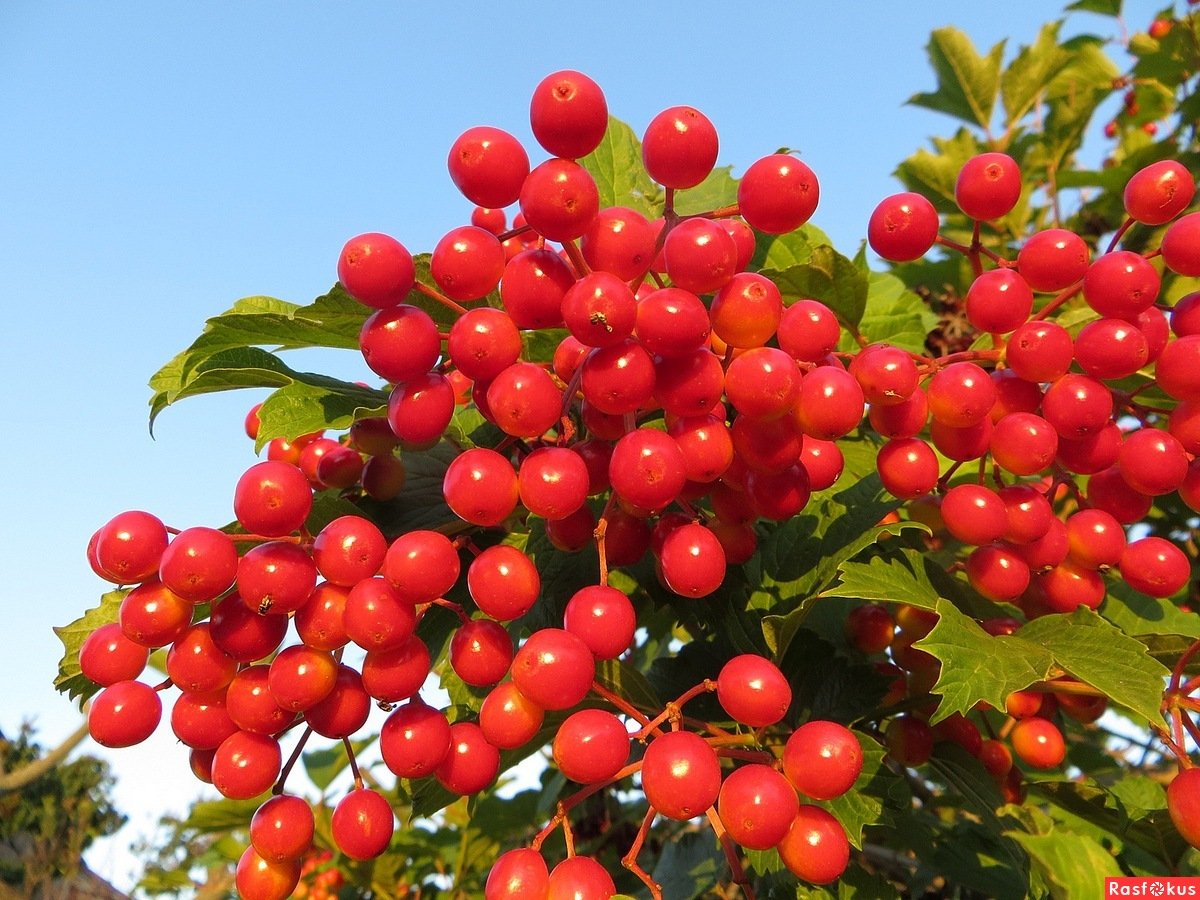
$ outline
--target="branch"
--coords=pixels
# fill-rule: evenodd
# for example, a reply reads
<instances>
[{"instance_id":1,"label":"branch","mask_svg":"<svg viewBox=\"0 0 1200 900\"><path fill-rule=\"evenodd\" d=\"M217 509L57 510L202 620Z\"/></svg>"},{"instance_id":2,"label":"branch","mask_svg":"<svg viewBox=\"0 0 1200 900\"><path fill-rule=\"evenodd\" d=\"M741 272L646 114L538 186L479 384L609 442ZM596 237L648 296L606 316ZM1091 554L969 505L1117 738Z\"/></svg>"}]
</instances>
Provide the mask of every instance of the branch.
<instances>
[{"instance_id":1,"label":"branch","mask_svg":"<svg viewBox=\"0 0 1200 900\"><path fill-rule=\"evenodd\" d=\"M89 734L86 720L59 745L38 759L12 772L0 771L0 796L19 790L46 774L62 762Z\"/></svg>"}]
</instances>

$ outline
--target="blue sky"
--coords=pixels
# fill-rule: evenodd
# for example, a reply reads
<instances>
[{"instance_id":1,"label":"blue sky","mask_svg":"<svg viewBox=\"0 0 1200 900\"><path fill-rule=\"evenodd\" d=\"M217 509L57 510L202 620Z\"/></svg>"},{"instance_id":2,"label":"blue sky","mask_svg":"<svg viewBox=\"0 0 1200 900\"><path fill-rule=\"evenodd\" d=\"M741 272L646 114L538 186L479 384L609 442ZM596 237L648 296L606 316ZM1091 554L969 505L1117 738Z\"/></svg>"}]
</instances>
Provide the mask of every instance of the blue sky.
<instances>
[{"instance_id":1,"label":"blue sky","mask_svg":"<svg viewBox=\"0 0 1200 900\"><path fill-rule=\"evenodd\" d=\"M252 293L305 302L333 284L337 254L346 238L367 230L389 231L417 252L470 214L444 170L448 146L466 127L488 123L514 132L540 161L527 125L528 94L544 75L560 68L579 68L602 84L612 111L640 131L659 109L687 102L708 114L721 134L720 162L738 171L781 145L797 149L821 179L822 202L814 219L845 253L855 251L874 203L898 188L890 173L898 161L953 122L903 104L910 94L935 87L923 50L931 29L950 23L964 29L982 50L1007 37L1009 52L1030 41L1057 4L1020 0L1000 8L964 3L757 3L740 9L715 3L477 4L452 17L434 3L211 2L198 4L5 1L0 6L0 270L6 279L0 367L12 452L0 557L6 577L1 730L12 733L25 718L35 721L46 744L73 730L78 713L50 688L60 648L49 628L73 620L103 589L83 559L89 534L124 508L148 508L176 527L228 522L235 479L254 460L240 424L254 394L197 398L162 414L152 441L146 429L147 377L198 333L205 319ZM164 811L177 810L200 792L166 726L149 747L109 754L120 779L118 801L135 819L125 834L92 853L92 865L119 884L131 883L126 846ZM295 361L359 379L368 373L354 354ZM1127 28L1142 31L1161 4L1126 3ZM1117 36L1116 21L1074 14L1067 27Z\"/></svg>"}]
</instances>

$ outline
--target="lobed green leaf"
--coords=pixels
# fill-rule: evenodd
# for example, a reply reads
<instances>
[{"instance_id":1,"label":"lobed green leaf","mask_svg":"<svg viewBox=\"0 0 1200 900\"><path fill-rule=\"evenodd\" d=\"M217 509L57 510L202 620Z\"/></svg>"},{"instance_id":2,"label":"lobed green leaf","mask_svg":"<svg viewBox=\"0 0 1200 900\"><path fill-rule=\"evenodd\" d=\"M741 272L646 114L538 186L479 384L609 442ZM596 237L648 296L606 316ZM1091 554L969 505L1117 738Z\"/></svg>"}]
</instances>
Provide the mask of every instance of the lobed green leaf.
<instances>
[{"instance_id":1,"label":"lobed green leaf","mask_svg":"<svg viewBox=\"0 0 1200 900\"><path fill-rule=\"evenodd\" d=\"M980 55L967 35L954 27L944 27L934 31L926 49L938 81L937 92L914 94L908 103L951 115L986 130L990 124L993 110L1000 86L1001 65L1004 47L1004 41L995 44L985 57Z\"/></svg>"},{"instance_id":2,"label":"lobed green leaf","mask_svg":"<svg viewBox=\"0 0 1200 900\"><path fill-rule=\"evenodd\" d=\"M81 705L100 690L99 686L83 675L79 663L79 653L84 642L97 628L117 621L120 604L129 591L122 589L109 591L102 595L98 604L85 612L82 616L67 625L54 627L53 631L63 645L64 651L58 665L58 673L53 683L58 692L67 694L69 699L78 699Z\"/></svg>"}]
</instances>

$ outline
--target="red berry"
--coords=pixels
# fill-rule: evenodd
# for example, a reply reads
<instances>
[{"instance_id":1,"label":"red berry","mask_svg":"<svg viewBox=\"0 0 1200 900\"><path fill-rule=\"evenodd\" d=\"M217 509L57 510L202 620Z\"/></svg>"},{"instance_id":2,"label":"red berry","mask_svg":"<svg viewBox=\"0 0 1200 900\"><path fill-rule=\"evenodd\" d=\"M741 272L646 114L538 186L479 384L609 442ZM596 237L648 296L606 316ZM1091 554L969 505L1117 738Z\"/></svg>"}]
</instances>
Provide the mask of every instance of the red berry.
<instances>
[{"instance_id":1,"label":"red berry","mask_svg":"<svg viewBox=\"0 0 1200 900\"><path fill-rule=\"evenodd\" d=\"M798 813L787 833L778 846L780 856L787 869L798 877L814 884L827 884L837 879L844 872L849 860L849 842L841 825L830 813L819 807L808 805L800 805Z\"/></svg>"},{"instance_id":2,"label":"red berry","mask_svg":"<svg viewBox=\"0 0 1200 900\"><path fill-rule=\"evenodd\" d=\"M608 125L608 112L606 100L600 87L588 76L574 70L562 70L546 76L534 90L530 105L530 122L535 140L553 156L574 159L590 154L602 141Z\"/></svg>"},{"instance_id":3,"label":"red berry","mask_svg":"<svg viewBox=\"0 0 1200 900\"><path fill-rule=\"evenodd\" d=\"M1172 821L1180 835L1193 847L1200 848L1200 768L1185 768L1175 776L1167 788L1167 806Z\"/></svg>"},{"instance_id":4,"label":"red berry","mask_svg":"<svg viewBox=\"0 0 1200 900\"><path fill-rule=\"evenodd\" d=\"M852 731L837 723L824 720L812 720L799 727L788 739L783 752L784 773L796 790L815 800L830 800L843 794L854 784L862 770L863 760L861 744Z\"/></svg>"},{"instance_id":5,"label":"red berry","mask_svg":"<svg viewBox=\"0 0 1200 900\"><path fill-rule=\"evenodd\" d=\"M816 210L819 200L819 184L815 175L807 165L793 156L780 153L759 159L748 167L738 186L739 213L754 229L770 234L781 234L795 230L807 222Z\"/></svg>"},{"instance_id":6,"label":"red berry","mask_svg":"<svg viewBox=\"0 0 1200 900\"><path fill-rule=\"evenodd\" d=\"M718 155L718 135L710 120L699 111L689 106L677 106L661 111L648 125L642 137L642 154L645 167L651 178L666 187L676 189L686 189L700 184L712 170Z\"/></svg>"},{"instance_id":7,"label":"red berry","mask_svg":"<svg viewBox=\"0 0 1200 900\"><path fill-rule=\"evenodd\" d=\"M415 270L411 254L403 245L388 235L377 233L366 233L350 239L345 245L339 257L337 269L338 279L352 297L368 307L381 309L401 304L415 285Z\"/></svg>"},{"instance_id":8,"label":"red berry","mask_svg":"<svg viewBox=\"0 0 1200 900\"><path fill-rule=\"evenodd\" d=\"M500 129L486 126L478 126L469 129L456 139L450 150L447 163L452 181L468 200L479 206L498 209L508 206L517 200L524 180L529 171L528 154L514 136Z\"/></svg>"},{"instance_id":9,"label":"red berry","mask_svg":"<svg viewBox=\"0 0 1200 900\"><path fill-rule=\"evenodd\" d=\"M549 628L534 632L518 650L512 665L512 678L522 693L541 708L549 710L561 710L570 708L582 701L589 691L594 677L595 662L591 652L581 638L565 630Z\"/></svg>"},{"instance_id":10,"label":"red berry","mask_svg":"<svg viewBox=\"0 0 1200 900\"><path fill-rule=\"evenodd\" d=\"M348 792L335 806L331 820L331 832L334 843L339 850L351 859L366 860L378 857L387 849L394 831L395 821L391 806L383 795L371 789L361 788Z\"/></svg>"},{"instance_id":11,"label":"red berry","mask_svg":"<svg viewBox=\"0 0 1200 900\"><path fill-rule=\"evenodd\" d=\"M742 846L754 850L767 850L777 845L787 833L799 810L799 801L795 790L786 778L769 765L751 764L740 767L726 776L720 790L717 806L720 819L732 839Z\"/></svg>"},{"instance_id":12,"label":"red berry","mask_svg":"<svg viewBox=\"0 0 1200 900\"><path fill-rule=\"evenodd\" d=\"M1171 220L1189 205L1195 193L1195 180L1187 168L1176 160L1162 160L1145 166L1132 176L1124 189L1123 200L1127 214L1133 219L1145 225L1161 225Z\"/></svg>"},{"instance_id":13,"label":"red berry","mask_svg":"<svg viewBox=\"0 0 1200 900\"><path fill-rule=\"evenodd\" d=\"M560 726L553 741L553 754L556 765L568 779L583 784L595 784L609 780L624 766L629 755L630 739L625 726L617 716L605 710L587 709L573 713Z\"/></svg>"},{"instance_id":14,"label":"red berry","mask_svg":"<svg viewBox=\"0 0 1200 900\"><path fill-rule=\"evenodd\" d=\"M721 782L720 764L715 752L700 736L688 731L666 732L650 742L644 754L642 772L642 787L651 806L665 817L682 821L701 815L718 799Z\"/></svg>"},{"instance_id":15,"label":"red berry","mask_svg":"<svg viewBox=\"0 0 1200 900\"><path fill-rule=\"evenodd\" d=\"M893 262L904 262L918 259L931 249L936 240L940 223L937 212L928 199L918 193L906 192L888 197L879 203L873 212L868 223L868 241L872 249L883 258Z\"/></svg>"},{"instance_id":16,"label":"red berry","mask_svg":"<svg viewBox=\"0 0 1200 900\"><path fill-rule=\"evenodd\" d=\"M792 699L792 690L785 676L773 662L755 654L743 654L733 658L724 664L717 678L717 697L724 711L736 721L753 728L759 728L777 723L785 716Z\"/></svg>"},{"instance_id":17,"label":"red berry","mask_svg":"<svg viewBox=\"0 0 1200 900\"><path fill-rule=\"evenodd\" d=\"M955 187L955 199L960 208L968 217L983 221L999 218L1011 211L1016 204L1021 192L1021 172L1016 162L1004 153L990 152L972 157L960 170Z\"/></svg>"},{"instance_id":18,"label":"red berry","mask_svg":"<svg viewBox=\"0 0 1200 900\"><path fill-rule=\"evenodd\" d=\"M162 711L161 700L152 687L139 681L127 680L116 682L100 691L93 699L87 715L88 730L91 737L102 746L113 748L132 746L146 740L158 726Z\"/></svg>"}]
</instances>

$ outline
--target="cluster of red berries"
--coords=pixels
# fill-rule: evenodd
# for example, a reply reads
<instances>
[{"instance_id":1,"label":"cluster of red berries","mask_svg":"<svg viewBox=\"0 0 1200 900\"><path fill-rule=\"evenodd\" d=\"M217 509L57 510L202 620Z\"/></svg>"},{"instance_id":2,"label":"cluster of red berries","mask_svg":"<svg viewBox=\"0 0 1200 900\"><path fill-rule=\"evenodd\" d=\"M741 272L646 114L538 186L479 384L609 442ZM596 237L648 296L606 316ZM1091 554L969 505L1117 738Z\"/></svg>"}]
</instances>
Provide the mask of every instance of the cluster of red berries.
<instances>
[{"instance_id":1,"label":"cluster of red berries","mask_svg":"<svg viewBox=\"0 0 1200 900\"><path fill-rule=\"evenodd\" d=\"M786 300L773 280L749 270L757 233L782 234L803 226L816 208L820 188L809 167L786 153L763 157L746 170L733 205L686 218L674 212L675 194L702 183L717 161L717 131L699 110L674 106L655 117L642 136L644 168L667 191L663 218L601 204L595 180L580 160L601 143L609 123L601 88L578 72L556 72L536 87L531 105L532 134L552 158L533 167L518 140L496 127L469 128L450 148L449 174L476 211L436 244L423 282L409 250L389 235L364 233L344 245L337 272L346 292L369 309L358 340L368 368L390 385L386 417L358 419L341 441L321 434L270 442L267 457L244 472L234 491L235 528L173 530L145 511L119 514L94 535L88 556L100 577L129 586L116 622L96 630L79 655L84 674L103 687L89 710L92 736L110 747L143 741L161 719L160 689L138 681L150 649L167 647L167 681L181 690L169 718L198 775L228 797L251 798L284 784L281 736L295 727L347 744L376 702L391 710L379 738L384 765L400 779L433 778L454 794L472 795L495 782L503 752L531 742L550 711L567 715L552 743L555 763L586 795L638 773L651 810L624 863L658 892L635 858L655 814L681 820L707 815L715 830L746 849L776 848L788 869L813 883L835 880L848 864L849 842L839 822L818 804L850 788L863 764L857 737L832 721L782 727L792 697L786 676L764 657L743 655L660 712L640 710L595 682L596 664L627 653L639 624L631 598L608 584L608 570L653 556L662 585L680 597L705 598L756 551L759 521L786 522L842 475L841 439L867 421L883 442L877 459L881 482L935 533L968 548L962 567L980 595L1016 604L1028 617L1100 605L1109 569L1151 597L1172 597L1189 580L1189 560L1170 540L1126 535L1166 493L1200 511L1200 293L1183 298L1168 317L1155 305L1162 279L1147 255L1114 249L1092 260L1083 238L1058 228L1031 235L1011 261L981 246L942 239L937 210L922 196L905 192L881 202L867 226L871 248L890 261L916 260L937 244L964 253L976 269L965 315L991 345L938 359L879 343L839 353L844 323L817 299ZM366 515L343 516L309 533L314 489L389 502L404 491L403 453L441 442L459 407L469 403L504 436L496 446L461 449L445 471L442 496L458 523L388 536ZM531 847L502 855L488 880L487 898L609 897L616 889L602 865L572 851L567 802ZM535 514L560 550L600 549L599 581L569 597L561 626L514 638L514 623L540 602L540 572L525 551L503 543L477 548L473 536ZM312 811L304 800L280 793L257 812L237 879L246 898L282 898L294 888L313 837ZM1190 173L1169 160L1138 172L1124 193L1131 224L1168 225L1157 254L1172 272L1200 276L1200 212L1180 217L1195 193ZM901 611L902 632L884 607L859 606L847 625L861 650L888 652L907 693L927 697L938 663L913 645L934 623L916 610ZM451 721L419 694L434 662L416 627L433 606L450 607L460 619L447 653L452 670L465 684L489 690L476 720ZM357 780L331 819L336 848L352 859L375 858L390 845L395 821L386 797ZM978 223L1008 215L1021 196L1022 176L1010 156L985 152L962 168L955 192L961 211ZM1063 739L1040 692L1012 707L1011 747L1028 766L1061 764ZM938 725L1015 792L1019 786L1008 748L959 715ZM937 737L920 707L890 721L883 737L897 763L919 766ZM711 690L738 731L686 719L681 704ZM1176 407L1165 413L1121 388L1121 380L1147 370ZM550 365L526 360L522 332L564 330ZM1098 317L1074 334L1046 317L1079 294ZM549 871L538 848L558 826L568 837L569 859ZM447 600L470 560L464 577L473 610ZM951 483L962 464L976 460L980 477ZM613 708L578 709L593 694ZM997 635L1020 623L989 623ZM510 229L504 207L520 206Z\"/></svg>"}]
</instances>

